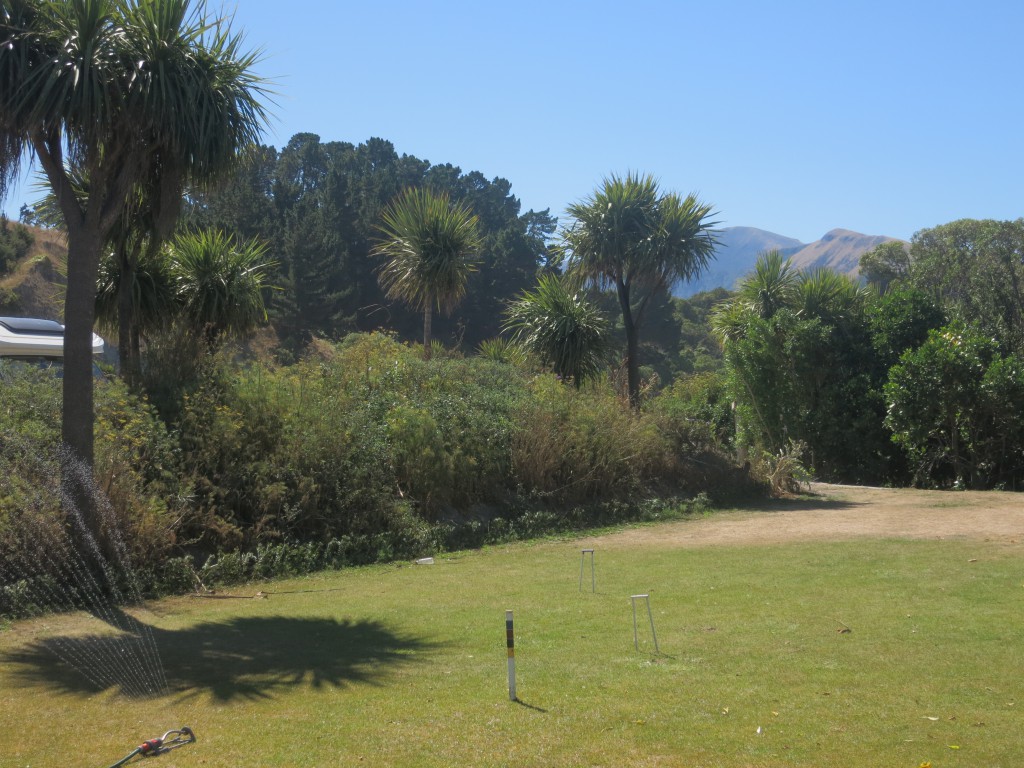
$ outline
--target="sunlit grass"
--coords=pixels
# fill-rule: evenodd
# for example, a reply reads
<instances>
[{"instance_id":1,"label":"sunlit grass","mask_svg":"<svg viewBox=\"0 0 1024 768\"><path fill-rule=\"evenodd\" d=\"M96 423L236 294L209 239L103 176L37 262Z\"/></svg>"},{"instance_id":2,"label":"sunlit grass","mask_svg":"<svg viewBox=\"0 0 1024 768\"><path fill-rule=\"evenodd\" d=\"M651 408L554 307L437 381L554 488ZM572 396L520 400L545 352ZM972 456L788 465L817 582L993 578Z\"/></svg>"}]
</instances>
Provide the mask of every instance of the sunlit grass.
<instances>
[{"instance_id":1,"label":"sunlit grass","mask_svg":"<svg viewBox=\"0 0 1024 768\"><path fill-rule=\"evenodd\" d=\"M234 595L270 594L266 599L168 599L137 615L154 628L174 694L155 700L134 700L96 690L44 654L30 651L45 636L99 633L99 622L80 616L22 622L0 636L0 765L109 765L145 739L186 723L196 730L199 742L161 759L160 766L504 766L920 766L1021 766L1024 760L1020 729L1024 570L1017 547L983 542L866 541L782 546L647 550L596 546L597 593L579 590L580 544L569 539L438 557L435 566L381 566L236 589ZM662 655L654 655L647 623L640 624L641 652L634 650L630 594L649 593ZM519 705L507 701L504 609L515 610ZM70 730L88 736L69 740L55 737Z\"/></svg>"}]
</instances>

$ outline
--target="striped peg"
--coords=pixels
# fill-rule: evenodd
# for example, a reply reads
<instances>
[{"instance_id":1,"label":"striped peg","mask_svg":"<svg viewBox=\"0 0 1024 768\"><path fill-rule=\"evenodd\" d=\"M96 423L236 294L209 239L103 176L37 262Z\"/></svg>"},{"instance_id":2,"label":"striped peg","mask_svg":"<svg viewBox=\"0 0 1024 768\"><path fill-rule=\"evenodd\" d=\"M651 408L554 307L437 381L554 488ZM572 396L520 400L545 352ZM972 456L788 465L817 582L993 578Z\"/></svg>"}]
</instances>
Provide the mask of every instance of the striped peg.
<instances>
[{"instance_id":1,"label":"striped peg","mask_svg":"<svg viewBox=\"0 0 1024 768\"><path fill-rule=\"evenodd\" d=\"M510 701L517 701L516 690L515 667L514 633L513 622L513 610L506 610L506 626L508 669L508 683L509 697Z\"/></svg>"}]
</instances>

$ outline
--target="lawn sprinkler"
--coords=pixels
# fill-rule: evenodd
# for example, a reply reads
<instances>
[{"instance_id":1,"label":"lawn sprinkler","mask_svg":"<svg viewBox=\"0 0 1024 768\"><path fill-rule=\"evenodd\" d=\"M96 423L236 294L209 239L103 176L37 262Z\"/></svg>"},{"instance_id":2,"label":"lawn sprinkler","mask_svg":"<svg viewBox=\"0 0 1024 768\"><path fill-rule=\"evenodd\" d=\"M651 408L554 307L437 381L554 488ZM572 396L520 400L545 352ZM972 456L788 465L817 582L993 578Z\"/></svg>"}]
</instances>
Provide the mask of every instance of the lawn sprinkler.
<instances>
[{"instance_id":1,"label":"lawn sprinkler","mask_svg":"<svg viewBox=\"0 0 1024 768\"><path fill-rule=\"evenodd\" d=\"M119 761L113 764L110 768L117 768L126 764L137 756L148 757L154 757L168 752L196 741L196 737L191 728L184 726L179 729L166 732L162 737L151 739L144 742Z\"/></svg>"}]
</instances>

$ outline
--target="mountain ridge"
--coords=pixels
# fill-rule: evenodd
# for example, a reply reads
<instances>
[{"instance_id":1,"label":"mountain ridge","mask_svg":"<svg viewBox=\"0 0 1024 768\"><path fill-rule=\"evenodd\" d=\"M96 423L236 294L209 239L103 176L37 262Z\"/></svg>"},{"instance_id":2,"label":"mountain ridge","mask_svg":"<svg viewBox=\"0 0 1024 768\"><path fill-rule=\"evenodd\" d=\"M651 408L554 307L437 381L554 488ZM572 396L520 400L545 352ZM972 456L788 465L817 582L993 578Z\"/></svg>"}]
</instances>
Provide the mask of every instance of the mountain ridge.
<instances>
[{"instance_id":1,"label":"mountain ridge","mask_svg":"<svg viewBox=\"0 0 1024 768\"><path fill-rule=\"evenodd\" d=\"M862 255L882 243L899 239L884 235L868 235L841 228L832 229L815 242L805 244L794 238L753 227L738 226L724 228L718 232L719 243L714 259L706 270L695 280L679 283L673 287L672 295L684 298L719 287L732 290L738 281L752 270L760 254L765 251L776 250L789 257L793 266L803 271L829 268L859 280L859 260Z\"/></svg>"}]
</instances>

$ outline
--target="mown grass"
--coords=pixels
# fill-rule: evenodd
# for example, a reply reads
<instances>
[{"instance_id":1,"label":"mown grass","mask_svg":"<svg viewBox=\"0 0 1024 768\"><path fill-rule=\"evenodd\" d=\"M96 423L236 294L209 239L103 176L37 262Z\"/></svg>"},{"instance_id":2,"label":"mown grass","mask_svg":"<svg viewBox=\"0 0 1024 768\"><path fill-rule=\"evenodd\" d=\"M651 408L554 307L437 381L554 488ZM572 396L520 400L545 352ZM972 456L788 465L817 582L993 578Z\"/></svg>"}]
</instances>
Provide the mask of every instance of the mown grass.
<instances>
[{"instance_id":1,"label":"mown grass","mask_svg":"<svg viewBox=\"0 0 1024 768\"><path fill-rule=\"evenodd\" d=\"M1024 760L1020 729L1024 575L1019 549L1000 543L967 541L877 541L685 549L596 547L597 592L579 591L579 541L561 540L486 549L439 558L434 566L375 566L234 590L235 595L269 592L267 599L166 599L136 614L154 629L173 693L156 699L131 700L111 689L100 693L42 649L44 639L102 633L99 621L78 615L19 622L0 635L0 765L109 765L144 739L186 723L197 731L199 743L158 759L163 766L861 766L1021 766ZM649 592L662 654L654 654L647 628L641 624L641 651L634 650L630 594ZM515 610L519 704L507 699L504 609Z\"/></svg>"}]
</instances>

